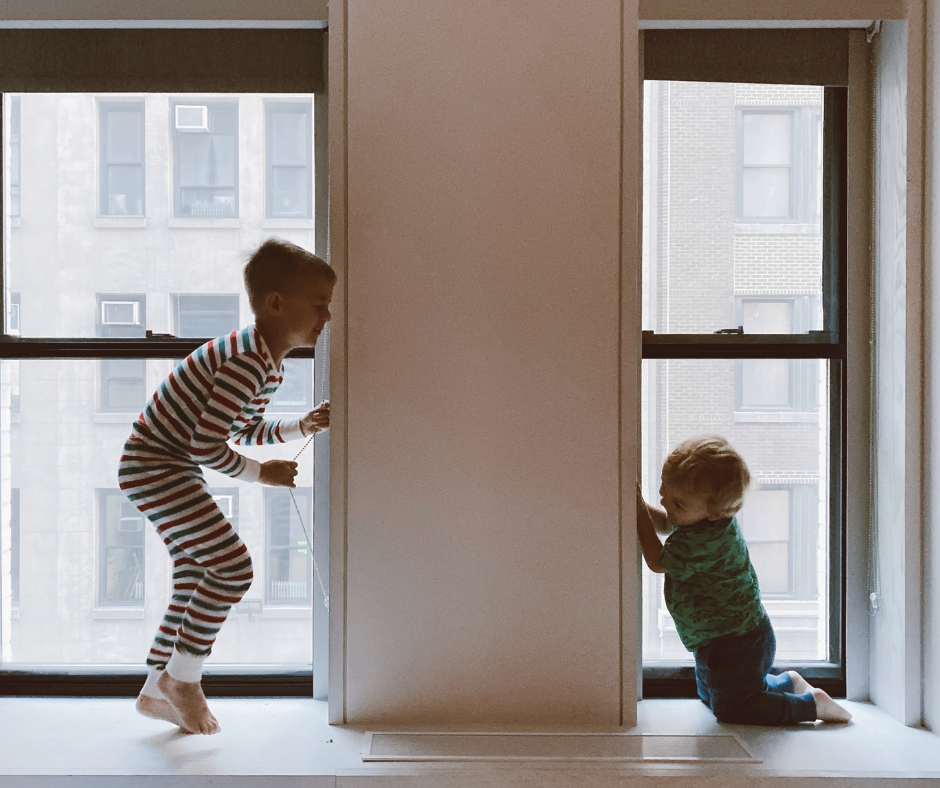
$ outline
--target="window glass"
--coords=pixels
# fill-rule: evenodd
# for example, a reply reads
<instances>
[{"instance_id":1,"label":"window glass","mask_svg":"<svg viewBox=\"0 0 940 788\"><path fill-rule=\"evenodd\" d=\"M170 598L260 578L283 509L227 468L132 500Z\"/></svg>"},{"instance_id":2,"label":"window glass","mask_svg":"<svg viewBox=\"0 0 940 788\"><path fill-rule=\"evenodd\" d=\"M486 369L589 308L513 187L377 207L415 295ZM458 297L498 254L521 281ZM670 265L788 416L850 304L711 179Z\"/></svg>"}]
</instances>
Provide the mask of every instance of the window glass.
<instances>
[{"instance_id":1,"label":"window glass","mask_svg":"<svg viewBox=\"0 0 940 788\"><path fill-rule=\"evenodd\" d=\"M304 104L272 102L267 105L267 188L268 217L294 217L307 218L311 216L312 156L311 107L309 103Z\"/></svg>"},{"instance_id":2,"label":"window glass","mask_svg":"<svg viewBox=\"0 0 940 788\"><path fill-rule=\"evenodd\" d=\"M822 240L820 216L822 88L815 86L646 81L644 99L643 328L660 333L712 333L741 325L737 298L773 295L818 299L822 289ZM805 320L791 331L801 333L822 328L821 321Z\"/></svg>"},{"instance_id":3,"label":"window glass","mask_svg":"<svg viewBox=\"0 0 940 788\"><path fill-rule=\"evenodd\" d=\"M284 374L282 383L271 399L267 412L273 412L306 413L313 408L313 360L288 358L283 360Z\"/></svg>"},{"instance_id":4,"label":"window glass","mask_svg":"<svg viewBox=\"0 0 940 788\"><path fill-rule=\"evenodd\" d=\"M239 328L238 303L238 296L216 295L177 295L176 299L177 317L176 324L177 328L176 335L180 337L207 338L214 338L228 334Z\"/></svg>"},{"instance_id":5,"label":"window glass","mask_svg":"<svg viewBox=\"0 0 940 788\"><path fill-rule=\"evenodd\" d=\"M828 659L829 615L825 577L829 540L829 465L828 414L811 421L782 422L742 421L737 417L735 395L736 360L674 359L643 361L642 387L644 496L658 506L662 464L669 452L684 438L706 433L721 433L742 454L753 480L738 517L760 584L763 601L776 630L778 660L814 661ZM662 595L663 576L649 572L644 563L644 637L643 658L645 662L676 661L691 665L691 655L682 647ZM829 363L814 359L820 403L829 402ZM783 359L785 365L803 360Z\"/></svg>"},{"instance_id":6,"label":"window glass","mask_svg":"<svg viewBox=\"0 0 940 788\"><path fill-rule=\"evenodd\" d=\"M136 415L140 413L150 393L146 389L144 359L112 359L100 360L99 413L116 412ZM146 302L143 294L98 294L97 299L98 336L111 338L122 337L141 337L145 336Z\"/></svg>"},{"instance_id":7,"label":"window glass","mask_svg":"<svg viewBox=\"0 0 940 788\"><path fill-rule=\"evenodd\" d=\"M20 183L21 177L20 166L20 99L12 96L10 106L9 144L10 168L9 203L8 216L13 217L20 217Z\"/></svg>"},{"instance_id":8,"label":"window glass","mask_svg":"<svg viewBox=\"0 0 940 788\"><path fill-rule=\"evenodd\" d=\"M100 333L101 325L115 325L110 316L103 317L100 295L147 294L147 310L140 313L140 333L177 334L176 295L225 295L239 300L236 318L240 325L252 322L250 308L242 286L241 269L248 255L267 237L274 235L315 252L313 217L312 96L265 94L172 95L146 94L119 99L88 94L31 93L4 97L6 124L20 122L22 135L4 134L7 192L19 190L20 170L12 165L20 161L24 183L19 203L11 197L2 202L8 219L14 219L20 202L22 218L9 222L4 233L8 321L11 292L21 293L21 335L28 338L88 338L124 335ZM283 210L276 229L269 228L270 171L277 164ZM276 160L270 156L269 108L288 107L278 121ZM187 336L217 337L225 332L207 325ZM175 117L177 105L197 107L196 117ZM310 141L299 155L301 130Z\"/></svg>"},{"instance_id":9,"label":"window glass","mask_svg":"<svg viewBox=\"0 0 940 788\"><path fill-rule=\"evenodd\" d=\"M118 462L137 413L115 414L103 421L95 419L95 377L98 360L21 360L24 394L20 419L5 428L4 440L9 440L11 462L0 477L0 495L20 504L0 511L0 539L4 546L17 523L19 562L11 564L9 582L19 584L18 615L0 621L9 638L11 664L142 664L170 598L170 557L154 528L116 486ZM244 482L204 468L208 490L236 528L252 557L255 577L242 605L231 612L212 653L214 664L308 664L312 658L310 584L311 560L288 494L274 512L269 513L265 492L276 489ZM259 461L294 458L302 443L234 447L241 453ZM145 378L148 396L170 372L171 359L146 360ZM309 534L312 524L310 487L295 491ZM298 457L298 480L313 478L313 446ZM7 361L0 361L0 406L9 395ZM272 558L268 554L268 532L274 537ZM267 526L270 515L276 518L273 530Z\"/></svg>"},{"instance_id":10,"label":"window glass","mask_svg":"<svg viewBox=\"0 0 940 788\"><path fill-rule=\"evenodd\" d=\"M10 570L11 592L11 606L18 606L20 602L20 537L19 490L14 487L11 491L10 538L11 566Z\"/></svg>"}]
</instances>

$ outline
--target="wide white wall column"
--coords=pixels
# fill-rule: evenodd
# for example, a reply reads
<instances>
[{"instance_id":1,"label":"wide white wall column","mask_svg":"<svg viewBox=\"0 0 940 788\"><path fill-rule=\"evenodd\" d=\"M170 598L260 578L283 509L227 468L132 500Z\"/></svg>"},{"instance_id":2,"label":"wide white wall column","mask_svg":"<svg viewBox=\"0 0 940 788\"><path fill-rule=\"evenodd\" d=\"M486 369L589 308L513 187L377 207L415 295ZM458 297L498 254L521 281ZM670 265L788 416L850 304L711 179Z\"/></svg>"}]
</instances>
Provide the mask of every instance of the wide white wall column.
<instances>
[{"instance_id":1,"label":"wide white wall column","mask_svg":"<svg viewBox=\"0 0 940 788\"><path fill-rule=\"evenodd\" d=\"M632 291L621 321L622 282L636 283L636 190L636 165L623 167L621 146L624 117L636 121L636 35L621 46L625 17L636 20L636 8L624 13L620 0L600 0L576 9L562 0L511 0L468 4L421 0L349 0L331 7L331 253L341 278L333 331L331 475L331 719L355 722L616 724L634 717L636 662L624 688L623 650L635 650L637 631L622 632L623 612L637 589L632 562L621 572L621 549L633 536L633 522L622 523L621 468L637 465L621 448L622 368L636 365L636 341L623 345L620 330L638 331ZM624 90L624 59L632 80Z\"/></svg>"}]
</instances>

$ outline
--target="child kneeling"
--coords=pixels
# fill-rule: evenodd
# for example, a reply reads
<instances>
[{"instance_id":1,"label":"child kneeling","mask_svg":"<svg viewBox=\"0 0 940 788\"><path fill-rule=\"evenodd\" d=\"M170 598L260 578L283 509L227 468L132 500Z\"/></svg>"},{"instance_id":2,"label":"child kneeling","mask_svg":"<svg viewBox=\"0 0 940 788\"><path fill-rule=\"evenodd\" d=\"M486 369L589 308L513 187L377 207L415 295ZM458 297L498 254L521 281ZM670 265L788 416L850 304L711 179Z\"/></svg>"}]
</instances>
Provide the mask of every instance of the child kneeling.
<instances>
[{"instance_id":1,"label":"child kneeling","mask_svg":"<svg viewBox=\"0 0 940 788\"><path fill-rule=\"evenodd\" d=\"M806 721L848 722L852 715L822 690L813 687L795 671L771 675L776 643L773 628L761 601L757 576L735 515L740 509L751 476L743 459L721 436L702 436L683 441L664 461L660 493L665 511L647 504L637 488L637 524L639 541L646 563L653 572L665 573L664 597L684 646L694 654L698 695L720 722L784 726ZM656 533L669 534L664 545Z\"/></svg>"}]
</instances>

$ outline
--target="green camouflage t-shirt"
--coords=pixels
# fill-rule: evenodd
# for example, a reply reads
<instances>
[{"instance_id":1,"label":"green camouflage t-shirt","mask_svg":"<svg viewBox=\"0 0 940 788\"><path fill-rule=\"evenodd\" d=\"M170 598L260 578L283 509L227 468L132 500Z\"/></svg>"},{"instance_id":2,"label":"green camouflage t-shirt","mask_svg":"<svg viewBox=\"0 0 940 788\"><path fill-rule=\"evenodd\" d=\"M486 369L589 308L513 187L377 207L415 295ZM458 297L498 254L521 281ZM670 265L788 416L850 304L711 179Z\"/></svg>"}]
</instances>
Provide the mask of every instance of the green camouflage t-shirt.
<instances>
[{"instance_id":1,"label":"green camouflage t-shirt","mask_svg":"<svg viewBox=\"0 0 940 788\"><path fill-rule=\"evenodd\" d=\"M695 651L715 638L731 635L743 635L757 626L765 614L761 601L758 580L736 518L714 521L705 520L689 526L676 526L666 540L660 558L665 574L664 594L667 607L674 620L682 643L690 651Z\"/></svg>"}]
</instances>

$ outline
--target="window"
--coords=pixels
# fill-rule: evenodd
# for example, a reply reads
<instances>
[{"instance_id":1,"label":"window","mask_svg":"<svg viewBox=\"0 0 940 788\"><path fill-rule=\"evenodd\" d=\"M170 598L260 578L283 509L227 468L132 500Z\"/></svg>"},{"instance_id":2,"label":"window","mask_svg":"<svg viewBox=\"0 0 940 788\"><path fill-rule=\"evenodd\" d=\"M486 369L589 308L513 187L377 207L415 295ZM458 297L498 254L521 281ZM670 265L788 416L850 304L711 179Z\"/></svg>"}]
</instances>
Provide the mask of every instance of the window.
<instances>
[{"instance_id":1,"label":"window","mask_svg":"<svg viewBox=\"0 0 940 788\"><path fill-rule=\"evenodd\" d=\"M20 216L21 205L20 186L21 149L20 128L20 98L12 97L10 108L10 163L9 214L11 218Z\"/></svg>"},{"instance_id":2,"label":"window","mask_svg":"<svg viewBox=\"0 0 940 788\"><path fill-rule=\"evenodd\" d=\"M798 222L818 225L821 208L821 118L818 106L809 105L795 108L738 108L738 124L737 221L745 223L779 223Z\"/></svg>"},{"instance_id":3,"label":"window","mask_svg":"<svg viewBox=\"0 0 940 788\"><path fill-rule=\"evenodd\" d=\"M20 293L14 292L10 292L9 301L7 312L7 333L16 336L20 336Z\"/></svg>"},{"instance_id":4,"label":"window","mask_svg":"<svg viewBox=\"0 0 940 788\"><path fill-rule=\"evenodd\" d=\"M312 218L312 119L310 103L283 103L267 102L266 107L266 216L273 218Z\"/></svg>"},{"instance_id":5,"label":"window","mask_svg":"<svg viewBox=\"0 0 940 788\"><path fill-rule=\"evenodd\" d=\"M302 523L288 489L278 488L265 488L265 527L266 539L265 604L276 605L300 605L309 606L311 602L311 590L312 553L304 529L312 527L312 488L297 488L292 491L296 504L303 516Z\"/></svg>"},{"instance_id":6,"label":"window","mask_svg":"<svg viewBox=\"0 0 940 788\"><path fill-rule=\"evenodd\" d=\"M239 328L238 311L239 313L238 295L176 295L175 300L175 315L176 335L180 337L207 338L214 338L228 334Z\"/></svg>"},{"instance_id":7,"label":"window","mask_svg":"<svg viewBox=\"0 0 940 788\"><path fill-rule=\"evenodd\" d=\"M20 605L20 490L14 487L11 491L11 516L10 520L11 532L10 546L11 554L11 605L15 607Z\"/></svg>"},{"instance_id":8,"label":"window","mask_svg":"<svg viewBox=\"0 0 940 788\"><path fill-rule=\"evenodd\" d=\"M171 114L174 166L174 214L178 217L238 217L238 103L234 101L220 102L205 102L193 100L171 102Z\"/></svg>"},{"instance_id":9,"label":"window","mask_svg":"<svg viewBox=\"0 0 940 788\"><path fill-rule=\"evenodd\" d=\"M777 420L789 420L793 414L817 414L819 407L819 361L814 359L755 358L738 360L736 367L735 420L744 422L758 413L762 421L770 420L767 414L777 414ZM787 297L738 298L738 323L745 335L762 334L802 334L821 324L821 316L817 316L818 298L806 296Z\"/></svg>"},{"instance_id":10,"label":"window","mask_svg":"<svg viewBox=\"0 0 940 788\"><path fill-rule=\"evenodd\" d=\"M835 183L844 175L844 153L834 146L845 124L845 89L803 85L648 80L644 100L643 353L643 475L647 499L655 502L664 458L681 439L708 432L721 433L743 454L754 481L739 518L761 585L763 601L777 632L777 659L837 691L843 678L841 634L841 511L843 403L843 343L844 293L837 232L838 195L820 188L822 160ZM643 569L644 681L673 682L665 693L695 695L690 655L682 646L662 596L662 577ZM828 149L821 148L823 105L826 111Z\"/></svg>"},{"instance_id":11,"label":"window","mask_svg":"<svg viewBox=\"0 0 940 788\"><path fill-rule=\"evenodd\" d=\"M144 104L140 102L101 102L100 107L100 216L143 216L145 203L144 176L144 153L145 147Z\"/></svg>"},{"instance_id":12,"label":"window","mask_svg":"<svg viewBox=\"0 0 940 788\"><path fill-rule=\"evenodd\" d=\"M115 358L100 360L99 412L141 413L149 393L146 389L146 360L141 358ZM143 294L124 294L112 295L98 294L96 315L97 335L103 338L134 337L145 337L146 302Z\"/></svg>"},{"instance_id":13,"label":"window","mask_svg":"<svg viewBox=\"0 0 940 788\"><path fill-rule=\"evenodd\" d=\"M100 605L142 606L144 598L144 534L145 518L120 489L98 491L100 520L99 535L99 584L98 601Z\"/></svg>"},{"instance_id":14,"label":"window","mask_svg":"<svg viewBox=\"0 0 940 788\"><path fill-rule=\"evenodd\" d=\"M111 691L136 693L150 637L158 626L169 591L170 557L147 522L136 531L137 510L116 487L116 465L141 401L173 370L173 361L238 325L242 256L265 237L265 101L310 101L314 114L326 111L326 100L313 101L313 92L326 90L322 72L325 31L313 29L96 30L18 30L17 42L31 37L49 68L20 71L37 91L23 93L8 69L0 73L5 223L13 229L2 251L5 330L0 338L0 409L6 413L20 379L20 417L0 420L0 498L9 502L12 489L20 489L21 573L15 579L5 551L0 594L9 594L12 580L19 579L18 621L0 620L5 642L0 661L0 686L16 694L47 694L49 670L74 694L95 693L96 679L105 679ZM229 682L241 691L261 681L279 694L311 695L311 677L303 668L315 659L325 676L325 657L314 653L310 608L297 615L231 616L213 650L213 669L203 679L208 692L225 692ZM163 128L142 146L145 213L169 212L171 222L91 220L107 212L108 166L129 162L101 155L108 122L103 105L136 103L145 107L144 124ZM248 545L259 573L253 593L264 595L264 489L207 470L205 481ZM234 128L219 128L214 105L233 107L242 130L236 154L253 172L243 185L249 208L238 220L242 240L213 226L224 218L190 210L185 221L173 221L180 198L211 204L240 202L230 185L240 183L230 161L225 177L225 139L235 141ZM209 136L215 171L181 185L173 103L206 106L207 132L186 132L190 139ZM23 193L45 207L42 222L10 222L13 99L20 105ZM323 254L326 237L325 215L291 231L291 240ZM262 461L285 455L283 446L255 446L242 449ZM3 549L9 551L10 509L4 506ZM312 462L302 460L304 484L312 485ZM190 68L179 55L181 42L199 68ZM223 298L201 305L176 295ZM128 35L133 39L134 58L110 54L127 51ZM266 53L264 58L244 58L245 48ZM325 139L317 139L317 156L326 159ZM209 189L209 195L186 195L188 187ZM120 396L139 400L129 413ZM9 616L11 599L4 597L0 614ZM18 303L20 337L12 338ZM60 46L66 32L76 45ZM297 47L313 56L296 60ZM226 85L230 93L206 95Z\"/></svg>"}]
</instances>

